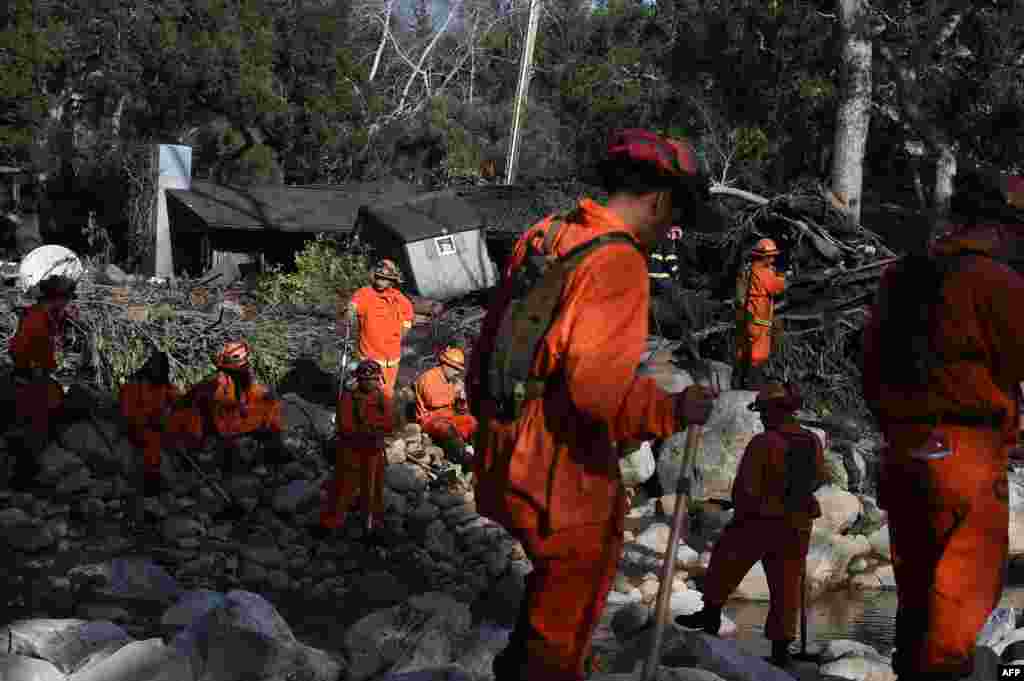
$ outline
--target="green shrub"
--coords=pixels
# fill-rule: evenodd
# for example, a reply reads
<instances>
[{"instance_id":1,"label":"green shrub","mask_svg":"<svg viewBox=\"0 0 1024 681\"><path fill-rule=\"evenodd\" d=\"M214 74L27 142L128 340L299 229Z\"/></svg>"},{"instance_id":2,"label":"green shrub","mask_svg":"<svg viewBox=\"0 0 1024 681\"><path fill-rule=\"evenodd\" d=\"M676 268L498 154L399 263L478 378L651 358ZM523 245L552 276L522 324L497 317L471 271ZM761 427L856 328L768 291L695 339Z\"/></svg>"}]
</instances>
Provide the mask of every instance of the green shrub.
<instances>
[{"instance_id":1,"label":"green shrub","mask_svg":"<svg viewBox=\"0 0 1024 681\"><path fill-rule=\"evenodd\" d=\"M344 249L334 240L321 233L313 240L307 243L301 252L296 255L294 271L285 271L280 267L273 268L260 279L257 288L257 294L265 303L274 304L289 303L303 305L315 305L332 304L341 296L346 298L358 288L368 283L371 263L367 249L352 248Z\"/></svg>"}]
</instances>

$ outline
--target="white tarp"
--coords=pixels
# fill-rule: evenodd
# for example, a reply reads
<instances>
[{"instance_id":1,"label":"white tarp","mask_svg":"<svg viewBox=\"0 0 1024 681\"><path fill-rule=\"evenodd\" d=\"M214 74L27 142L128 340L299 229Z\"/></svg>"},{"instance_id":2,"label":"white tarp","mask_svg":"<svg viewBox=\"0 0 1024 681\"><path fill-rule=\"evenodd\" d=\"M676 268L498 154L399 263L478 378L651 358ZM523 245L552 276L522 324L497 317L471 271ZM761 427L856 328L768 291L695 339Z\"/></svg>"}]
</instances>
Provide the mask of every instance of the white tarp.
<instances>
[{"instance_id":1,"label":"white tarp","mask_svg":"<svg viewBox=\"0 0 1024 681\"><path fill-rule=\"evenodd\" d=\"M77 281L85 271L80 259L74 252L62 246L56 245L45 245L37 248L28 253L22 260L18 269L19 286L24 290L30 289L49 276L64 275Z\"/></svg>"}]
</instances>

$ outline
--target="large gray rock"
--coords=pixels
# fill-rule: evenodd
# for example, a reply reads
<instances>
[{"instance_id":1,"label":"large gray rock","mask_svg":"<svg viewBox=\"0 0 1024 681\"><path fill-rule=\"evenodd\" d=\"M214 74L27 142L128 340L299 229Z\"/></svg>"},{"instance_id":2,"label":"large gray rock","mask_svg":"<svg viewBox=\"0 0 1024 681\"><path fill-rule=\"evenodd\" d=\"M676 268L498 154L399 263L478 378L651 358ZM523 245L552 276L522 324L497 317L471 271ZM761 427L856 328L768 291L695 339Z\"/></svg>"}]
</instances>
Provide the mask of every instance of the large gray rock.
<instances>
[{"instance_id":1,"label":"large gray rock","mask_svg":"<svg viewBox=\"0 0 1024 681\"><path fill-rule=\"evenodd\" d=\"M329 437L335 434L335 415L334 411L307 401L295 393L289 393L282 396L282 420L285 430L300 428L312 429L322 437Z\"/></svg>"},{"instance_id":2,"label":"large gray rock","mask_svg":"<svg viewBox=\"0 0 1024 681\"><path fill-rule=\"evenodd\" d=\"M990 614L984 626L976 638L976 645L994 648L1005 639L1014 633L1016 626L1016 610L1011 607L997 607Z\"/></svg>"},{"instance_id":3,"label":"large gray rock","mask_svg":"<svg viewBox=\"0 0 1024 681\"><path fill-rule=\"evenodd\" d=\"M130 643L119 649L110 656L95 663L91 663L71 676L67 681L183 681L194 678L190 659L172 646L165 645L162 639L155 638Z\"/></svg>"},{"instance_id":4,"label":"large gray rock","mask_svg":"<svg viewBox=\"0 0 1024 681\"><path fill-rule=\"evenodd\" d=\"M239 681L250 678L300 678L312 681L335 681L343 667L323 651L303 645L296 639L289 626L272 605L259 595L244 591L231 591L225 596L223 605L214 607L195 619L174 638L174 647L190 660L193 668L200 671L201 677L223 681Z\"/></svg>"},{"instance_id":5,"label":"large gray rock","mask_svg":"<svg viewBox=\"0 0 1024 681\"><path fill-rule=\"evenodd\" d=\"M729 681L793 681L793 677L786 672L770 664L761 658L749 655L741 650L735 642L696 632L682 632L681 636L684 649L697 660L696 667L712 672Z\"/></svg>"},{"instance_id":6,"label":"large gray rock","mask_svg":"<svg viewBox=\"0 0 1024 681\"><path fill-rule=\"evenodd\" d=\"M834 485L827 485L818 489L815 494L822 511L822 515L814 521L814 526L824 528L837 533L842 533L849 529L857 520L862 510L861 500L855 495Z\"/></svg>"},{"instance_id":7,"label":"large gray rock","mask_svg":"<svg viewBox=\"0 0 1024 681\"><path fill-rule=\"evenodd\" d=\"M691 476L694 482L693 497L700 499L709 498L730 499L732 485L742 454L754 435L763 431L763 427L756 412L750 411L747 407L756 397L756 393L749 391L726 391L721 394L709 421L705 427L699 461ZM657 468L660 482L666 490L673 491L676 487L685 448L685 432L680 432L667 439L662 446Z\"/></svg>"},{"instance_id":8,"label":"large gray rock","mask_svg":"<svg viewBox=\"0 0 1024 681\"><path fill-rule=\"evenodd\" d=\"M389 464L385 469L385 481L388 486L394 490L401 493L410 492L419 492L426 488L426 481L416 476L415 471L409 466L401 464Z\"/></svg>"},{"instance_id":9,"label":"large gray rock","mask_svg":"<svg viewBox=\"0 0 1024 681\"><path fill-rule=\"evenodd\" d=\"M456 654L456 665L467 672L472 679L486 679L492 676L492 666L495 656L507 646L511 632L511 628L484 621L478 625L465 637L458 644Z\"/></svg>"},{"instance_id":10,"label":"large gray rock","mask_svg":"<svg viewBox=\"0 0 1024 681\"><path fill-rule=\"evenodd\" d=\"M81 458L73 452L62 447L57 443L53 443L40 455L39 462L41 469L39 479L43 484L50 485L56 484L64 477L83 468L85 464Z\"/></svg>"},{"instance_id":11,"label":"large gray rock","mask_svg":"<svg viewBox=\"0 0 1024 681\"><path fill-rule=\"evenodd\" d=\"M455 642L465 635L471 623L471 617L468 607L444 594L430 593L410 598L406 603L372 613L353 625L345 635L345 645L349 661L349 681L363 681L386 670L396 673L423 671L451 664L455 649Z\"/></svg>"},{"instance_id":12,"label":"large gray rock","mask_svg":"<svg viewBox=\"0 0 1024 681\"><path fill-rule=\"evenodd\" d=\"M0 678L4 681L64 681L67 677L50 662L21 655L0 653Z\"/></svg>"},{"instance_id":13,"label":"large gray rock","mask_svg":"<svg viewBox=\"0 0 1024 681\"><path fill-rule=\"evenodd\" d=\"M103 473L116 473L135 470L138 457L133 446L126 440L122 439L118 426L112 422L97 418L71 424L60 436L60 442L65 448L83 457L90 466Z\"/></svg>"},{"instance_id":14,"label":"large gray rock","mask_svg":"<svg viewBox=\"0 0 1024 681\"><path fill-rule=\"evenodd\" d=\"M9 643L9 652L14 654L35 657L48 661L63 673L70 674L87 665L108 657L133 639L120 627L108 621L89 622L76 619L26 619L15 621L0 631L0 639Z\"/></svg>"},{"instance_id":15,"label":"large gray rock","mask_svg":"<svg viewBox=\"0 0 1024 681\"><path fill-rule=\"evenodd\" d=\"M183 627L204 616L212 610L217 608L226 606L226 600L224 594L214 591L202 589L185 592L175 604L165 611L161 620L161 625L170 628Z\"/></svg>"}]
</instances>

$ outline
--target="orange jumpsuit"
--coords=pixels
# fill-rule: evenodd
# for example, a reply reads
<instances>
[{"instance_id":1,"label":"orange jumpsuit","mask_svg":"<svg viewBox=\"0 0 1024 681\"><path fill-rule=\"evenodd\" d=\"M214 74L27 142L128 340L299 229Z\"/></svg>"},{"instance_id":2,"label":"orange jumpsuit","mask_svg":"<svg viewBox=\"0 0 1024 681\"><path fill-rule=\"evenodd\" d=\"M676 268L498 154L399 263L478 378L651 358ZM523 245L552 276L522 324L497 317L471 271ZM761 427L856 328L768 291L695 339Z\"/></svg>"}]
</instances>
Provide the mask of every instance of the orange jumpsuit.
<instances>
[{"instance_id":1,"label":"orange jumpsuit","mask_svg":"<svg viewBox=\"0 0 1024 681\"><path fill-rule=\"evenodd\" d=\"M9 343L9 350L15 365L15 422L27 425L29 435L33 440L32 450L42 450L49 438L51 415L60 409L64 402L63 389L47 374L57 368L56 352L59 344L60 324L52 319L49 305L40 302L31 306L21 320L16 333ZM35 377L19 378L16 373L35 371Z\"/></svg>"},{"instance_id":2,"label":"orange jumpsuit","mask_svg":"<svg viewBox=\"0 0 1024 681\"><path fill-rule=\"evenodd\" d=\"M204 438L211 435L210 429L227 439L259 431L283 432L281 401L273 398L269 388L254 381L244 392L240 401L237 395L234 381L226 372L218 371L214 376L195 386L188 393L186 401L193 409L180 409L171 417L171 429L176 432L201 433Z\"/></svg>"},{"instance_id":3,"label":"orange jumpsuit","mask_svg":"<svg viewBox=\"0 0 1024 681\"><path fill-rule=\"evenodd\" d=\"M358 289L353 295L349 306L355 311L359 324L359 338L357 352L359 360L372 359L381 364L384 370L385 389L389 396L393 395L401 358L401 343L403 334L411 329L414 318L414 311L411 301L395 288L389 288L378 293L371 285Z\"/></svg>"},{"instance_id":4,"label":"orange jumpsuit","mask_svg":"<svg viewBox=\"0 0 1024 681\"><path fill-rule=\"evenodd\" d=\"M924 673L971 674L976 636L1000 598L1008 552L1007 442L1015 436L1015 388L1024 377L1024 322L1019 301L1024 300L1024 279L1011 269L986 257L967 257L959 271L949 275L930 335L936 353L952 358L968 349L979 355L971 359L954 360L934 370L927 386L907 388L887 384L881 368L885 342L880 321L887 312L887 290L892 287L892 271L884 273L864 337L862 377L865 398L878 420L888 444L882 458L880 502L888 511L899 601L894 668L902 678ZM946 458L922 461L910 457L911 451L926 442L938 414L946 414L937 426L954 452ZM1001 410L1006 414L1004 427L952 424L958 413ZM942 243L939 252L954 253L970 244L959 240Z\"/></svg>"},{"instance_id":5,"label":"orange jumpsuit","mask_svg":"<svg viewBox=\"0 0 1024 681\"><path fill-rule=\"evenodd\" d=\"M155 384L142 381L127 383L121 386L119 398L121 413L127 425L129 438L135 447L141 450L143 454L144 470L148 473L158 473L160 469L161 453L164 437L163 417L181 397L181 393L175 386L168 384Z\"/></svg>"},{"instance_id":6,"label":"orange jumpsuit","mask_svg":"<svg viewBox=\"0 0 1024 681\"><path fill-rule=\"evenodd\" d=\"M320 516L320 523L323 528L334 529L343 525L345 516L357 496L360 500L361 510L366 521L384 512L383 496L385 459L383 438L395 429L391 398L384 391L363 392L358 389L343 391L338 403L336 421L337 425L336 464L333 482L327 489L328 494Z\"/></svg>"},{"instance_id":7,"label":"orange jumpsuit","mask_svg":"<svg viewBox=\"0 0 1024 681\"><path fill-rule=\"evenodd\" d=\"M781 294L785 289L785 277L776 273L772 265L755 260L751 265L748 292L745 297L745 309L740 311L738 320L740 327L736 351L737 360L741 362L749 362L751 367L758 367L769 359L771 353L774 306L773 296Z\"/></svg>"},{"instance_id":8,"label":"orange jumpsuit","mask_svg":"<svg viewBox=\"0 0 1024 681\"><path fill-rule=\"evenodd\" d=\"M425 432L436 441L446 438L453 426L463 440L470 441L477 429L477 420L470 414L457 414L454 408L456 398L456 385L448 380L442 367L438 366L425 372L415 383L416 409L417 421Z\"/></svg>"},{"instance_id":9,"label":"orange jumpsuit","mask_svg":"<svg viewBox=\"0 0 1024 681\"><path fill-rule=\"evenodd\" d=\"M813 495L809 495L803 509L789 512L785 508L785 459L789 445L782 432L802 432L798 424L784 424L776 431L766 431L755 436L748 445L741 460L732 491L735 512L733 521L726 527L713 550L703 592L705 603L722 606L755 563L762 560L769 586L770 606L765 628L766 638L774 641L795 640L798 628L798 616L801 603L801 583L813 519L821 515L820 506ZM817 479L825 480L827 476L823 450L817 438L812 435L816 446Z\"/></svg>"},{"instance_id":10,"label":"orange jumpsuit","mask_svg":"<svg viewBox=\"0 0 1024 681\"><path fill-rule=\"evenodd\" d=\"M620 440L665 438L679 428L672 397L660 390L652 378L635 376L648 333L648 276L645 256L627 244L615 241L594 251L567 277L560 310L533 359L532 375L549 377L545 396L525 402L520 417L511 423L498 420L496 403L482 393L483 362L492 348L500 322L511 296L510 276L524 261L531 243L539 245L551 222L550 217L526 232L515 247L502 285L494 297L470 362L467 385L472 408L479 421L474 466L478 512L504 525L521 541L535 568L526 578L525 598L509 646L494 661L496 680L580 681L592 633L601 614L620 559L626 505L615 443ZM591 200L582 199L575 215L567 218L552 247L561 256L575 246L611 231L635 232L613 212Z\"/></svg>"}]
</instances>

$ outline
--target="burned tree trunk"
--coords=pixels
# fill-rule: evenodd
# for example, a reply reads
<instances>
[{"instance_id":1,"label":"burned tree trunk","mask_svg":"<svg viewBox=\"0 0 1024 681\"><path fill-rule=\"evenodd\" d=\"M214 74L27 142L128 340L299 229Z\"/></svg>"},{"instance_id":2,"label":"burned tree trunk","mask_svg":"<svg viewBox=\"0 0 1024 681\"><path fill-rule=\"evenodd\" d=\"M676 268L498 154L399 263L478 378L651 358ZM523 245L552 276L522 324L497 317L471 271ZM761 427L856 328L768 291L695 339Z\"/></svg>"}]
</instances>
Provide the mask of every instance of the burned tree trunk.
<instances>
[{"instance_id":1,"label":"burned tree trunk","mask_svg":"<svg viewBox=\"0 0 1024 681\"><path fill-rule=\"evenodd\" d=\"M867 30L866 3L862 0L838 0L841 49L841 92L837 116L832 169L832 190L845 204L847 217L851 224L858 224L860 220L863 177L863 161L869 128L872 96L872 42Z\"/></svg>"}]
</instances>

